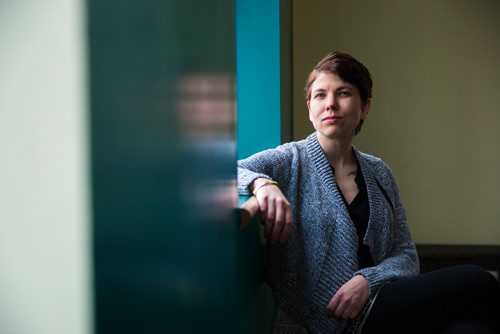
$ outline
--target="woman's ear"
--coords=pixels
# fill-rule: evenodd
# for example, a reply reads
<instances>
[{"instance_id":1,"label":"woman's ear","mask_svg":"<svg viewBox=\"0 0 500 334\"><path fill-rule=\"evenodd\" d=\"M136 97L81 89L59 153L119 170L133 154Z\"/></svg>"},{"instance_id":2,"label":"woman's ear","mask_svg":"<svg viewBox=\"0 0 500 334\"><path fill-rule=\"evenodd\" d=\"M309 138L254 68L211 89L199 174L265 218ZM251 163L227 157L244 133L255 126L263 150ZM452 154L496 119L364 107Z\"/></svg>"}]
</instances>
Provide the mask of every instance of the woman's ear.
<instances>
[{"instance_id":1,"label":"woman's ear","mask_svg":"<svg viewBox=\"0 0 500 334\"><path fill-rule=\"evenodd\" d=\"M307 100L306 103L308 109L309 119L312 123L311 115L310 104L310 100Z\"/></svg>"},{"instance_id":2,"label":"woman's ear","mask_svg":"<svg viewBox=\"0 0 500 334\"><path fill-rule=\"evenodd\" d=\"M361 119L365 119L368 115L371 105L372 100L370 99L372 98L368 98L363 108L362 107L362 112Z\"/></svg>"}]
</instances>

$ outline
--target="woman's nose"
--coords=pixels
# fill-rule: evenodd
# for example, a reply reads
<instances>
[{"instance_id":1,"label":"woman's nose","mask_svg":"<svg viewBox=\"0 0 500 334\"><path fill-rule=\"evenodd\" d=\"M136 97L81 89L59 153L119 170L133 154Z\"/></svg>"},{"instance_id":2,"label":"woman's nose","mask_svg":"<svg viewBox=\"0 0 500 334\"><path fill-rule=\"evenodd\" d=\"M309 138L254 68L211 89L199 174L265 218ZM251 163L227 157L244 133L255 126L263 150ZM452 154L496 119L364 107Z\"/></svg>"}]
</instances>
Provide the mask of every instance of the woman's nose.
<instances>
[{"instance_id":1,"label":"woman's nose","mask_svg":"<svg viewBox=\"0 0 500 334\"><path fill-rule=\"evenodd\" d=\"M331 95L327 97L326 102L326 106L327 110L336 110L337 108L335 99L333 95Z\"/></svg>"}]
</instances>

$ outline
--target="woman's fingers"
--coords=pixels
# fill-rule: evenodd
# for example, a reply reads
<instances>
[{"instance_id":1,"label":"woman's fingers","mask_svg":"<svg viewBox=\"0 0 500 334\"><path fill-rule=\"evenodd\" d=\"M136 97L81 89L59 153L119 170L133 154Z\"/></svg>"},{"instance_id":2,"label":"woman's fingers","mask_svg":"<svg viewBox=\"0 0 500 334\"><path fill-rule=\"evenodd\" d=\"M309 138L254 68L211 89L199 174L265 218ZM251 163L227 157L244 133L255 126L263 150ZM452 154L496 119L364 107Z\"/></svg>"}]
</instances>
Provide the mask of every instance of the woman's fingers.
<instances>
[{"instance_id":1,"label":"woman's fingers","mask_svg":"<svg viewBox=\"0 0 500 334\"><path fill-rule=\"evenodd\" d=\"M264 234L267 238L271 237L271 236L273 232L275 219L275 206L274 201L270 200L267 203L267 210L265 216L265 230Z\"/></svg>"},{"instance_id":2,"label":"woman's fingers","mask_svg":"<svg viewBox=\"0 0 500 334\"><path fill-rule=\"evenodd\" d=\"M332 317L343 319L352 319L357 316L367 301L369 292L368 281L362 275L356 275L343 285L334 295L327 306L327 311Z\"/></svg>"},{"instance_id":3,"label":"woman's fingers","mask_svg":"<svg viewBox=\"0 0 500 334\"><path fill-rule=\"evenodd\" d=\"M338 295L334 295L327 306L327 311L330 316L334 317L336 312L338 308L340 303L340 299Z\"/></svg>"},{"instance_id":4,"label":"woman's fingers","mask_svg":"<svg viewBox=\"0 0 500 334\"><path fill-rule=\"evenodd\" d=\"M285 241L288 237L291 231L292 221L292 211L291 206L282 193L278 186L268 185L259 190L256 197L259 203L260 218L264 226L264 236L271 239L273 241Z\"/></svg>"},{"instance_id":5,"label":"woman's fingers","mask_svg":"<svg viewBox=\"0 0 500 334\"><path fill-rule=\"evenodd\" d=\"M285 241L289 236L291 232L293 218L291 206L289 203L286 203L285 214L285 221L283 229L281 234L280 241Z\"/></svg>"},{"instance_id":6,"label":"woman's fingers","mask_svg":"<svg viewBox=\"0 0 500 334\"><path fill-rule=\"evenodd\" d=\"M276 217L274 225L272 240L275 241L286 241L290 234L292 225L292 214L291 205L285 200L280 200L276 205Z\"/></svg>"},{"instance_id":7,"label":"woman's fingers","mask_svg":"<svg viewBox=\"0 0 500 334\"><path fill-rule=\"evenodd\" d=\"M330 315L331 316L340 319L349 319L352 313L352 305L349 300L344 299L342 295L336 294L331 300L327 307L327 311Z\"/></svg>"},{"instance_id":8,"label":"woman's fingers","mask_svg":"<svg viewBox=\"0 0 500 334\"><path fill-rule=\"evenodd\" d=\"M276 214L274 220L273 232L272 233L271 240L275 242L280 239L284 224L285 217L285 213L283 207L283 205L277 201L279 203L275 203L276 210Z\"/></svg>"}]
</instances>

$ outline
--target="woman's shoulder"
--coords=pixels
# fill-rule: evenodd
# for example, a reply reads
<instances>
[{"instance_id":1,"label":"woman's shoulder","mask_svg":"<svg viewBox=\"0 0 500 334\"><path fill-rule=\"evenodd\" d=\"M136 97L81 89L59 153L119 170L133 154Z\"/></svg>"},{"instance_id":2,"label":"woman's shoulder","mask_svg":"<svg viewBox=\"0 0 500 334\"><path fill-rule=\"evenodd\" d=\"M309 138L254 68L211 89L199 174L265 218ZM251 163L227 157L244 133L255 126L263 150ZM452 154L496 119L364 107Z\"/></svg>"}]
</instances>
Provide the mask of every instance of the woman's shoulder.
<instances>
[{"instance_id":1,"label":"woman's shoulder","mask_svg":"<svg viewBox=\"0 0 500 334\"><path fill-rule=\"evenodd\" d=\"M317 141L316 133L312 133L303 139L299 139L286 142L268 150L264 150L263 152L272 152L274 151L292 153L296 153L300 151L306 150L308 146L313 146L315 145L319 147L319 143Z\"/></svg>"},{"instance_id":2,"label":"woman's shoulder","mask_svg":"<svg viewBox=\"0 0 500 334\"><path fill-rule=\"evenodd\" d=\"M239 160L239 163L243 165L257 161L279 162L279 161L283 162L295 159L294 157L298 156L303 149L305 145L303 140L298 141L293 141L281 144L273 148L269 148L256 153L246 158Z\"/></svg>"},{"instance_id":3,"label":"woman's shoulder","mask_svg":"<svg viewBox=\"0 0 500 334\"><path fill-rule=\"evenodd\" d=\"M307 139L301 139L303 140L299 140L287 142L280 145L275 149L281 150L288 151L295 151L303 149L306 145Z\"/></svg>"},{"instance_id":4,"label":"woman's shoulder","mask_svg":"<svg viewBox=\"0 0 500 334\"><path fill-rule=\"evenodd\" d=\"M358 159L360 159L364 161L362 162L368 163L370 166L375 167L379 167L386 166L388 167L386 163L379 157L374 155L363 152L355 148L355 152L357 153Z\"/></svg>"},{"instance_id":5,"label":"woman's shoulder","mask_svg":"<svg viewBox=\"0 0 500 334\"><path fill-rule=\"evenodd\" d=\"M291 141L278 145L277 147L273 148L264 151L262 152L271 153L285 155L292 155L296 154L301 151L306 147L306 139L301 140Z\"/></svg>"},{"instance_id":6,"label":"woman's shoulder","mask_svg":"<svg viewBox=\"0 0 500 334\"><path fill-rule=\"evenodd\" d=\"M393 173L390 167L384 160L377 156L362 152L355 148L359 160L361 160L360 163L367 166L379 177L393 179Z\"/></svg>"}]
</instances>

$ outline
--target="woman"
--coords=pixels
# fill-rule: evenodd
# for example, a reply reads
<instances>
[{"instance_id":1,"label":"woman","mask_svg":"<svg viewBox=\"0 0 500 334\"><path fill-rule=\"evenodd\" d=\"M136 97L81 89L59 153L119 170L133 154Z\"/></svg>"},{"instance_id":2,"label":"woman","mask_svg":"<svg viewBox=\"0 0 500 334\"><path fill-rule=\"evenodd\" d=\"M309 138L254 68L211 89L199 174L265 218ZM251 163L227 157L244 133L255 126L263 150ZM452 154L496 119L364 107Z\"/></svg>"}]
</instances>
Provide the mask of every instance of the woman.
<instances>
[{"instance_id":1,"label":"woman","mask_svg":"<svg viewBox=\"0 0 500 334\"><path fill-rule=\"evenodd\" d=\"M500 297L499 287L493 276L476 267L457 267L452 270L418 276L419 264L416 249L407 225L405 213L394 177L389 167L378 158L361 152L352 145L353 137L358 134L370 110L372 83L370 72L358 61L346 53L334 52L322 59L308 76L305 88L309 118L316 131L304 140L285 144L274 149L261 152L239 162L238 175L239 194L254 194L259 204L260 217L265 225L264 233L270 240L267 246L267 280L273 291L274 298L284 312L312 333L343 333L352 332L375 333L414 333L438 332L452 327L465 328L457 321L468 319L467 325L476 325L487 330L497 325L490 321L490 310L481 308L478 312L456 312L448 315L442 308L458 293L464 288L473 289L481 284L488 287L486 294L493 293ZM456 275L467 277L454 290L446 291L448 280ZM473 298L459 303L463 306L470 302L480 304L494 297L471 294ZM437 290L444 300L432 309ZM400 307L402 302L415 307Z\"/></svg>"}]
</instances>

